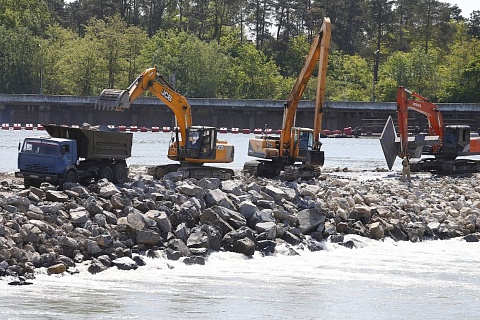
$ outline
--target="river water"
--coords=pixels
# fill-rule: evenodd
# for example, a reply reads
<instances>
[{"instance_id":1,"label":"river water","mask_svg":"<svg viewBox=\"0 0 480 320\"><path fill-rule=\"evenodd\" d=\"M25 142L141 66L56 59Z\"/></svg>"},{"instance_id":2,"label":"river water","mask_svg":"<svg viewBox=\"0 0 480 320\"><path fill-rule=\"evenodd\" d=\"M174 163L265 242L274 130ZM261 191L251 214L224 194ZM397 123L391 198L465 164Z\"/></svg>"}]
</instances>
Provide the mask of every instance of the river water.
<instances>
[{"instance_id":1,"label":"river water","mask_svg":"<svg viewBox=\"0 0 480 320\"><path fill-rule=\"evenodd\" d=\"M378 139L374 138L327 138L322 140L322 149L325 153L325 169L343 168L347 167L353 170L367 170L371 171L377 168L387 168L381 147ZM171 134L160 132L156 133L148 132L137 132L133 134L132 156L127 160L128 164L137 165L152 165L172 162L166 157ZM17 166L17 151L19 143L24 138L30 136L49 136L45 131L27 131L23 130L15 131L11 130L7 131L0 130L0 153L2 157L0 164L0 172L12 172L16 170ZM235 146L235 159L232 163L217 165L219 166L231 168L235 170L242 170L244 162L255 159L247 156L248 144L248 139L255 136L252 134L225 134L219 133L218 138L227 141ZM400 169L400 161L397 161L393 169Z\"/></svg>"},{"instance_id":2,"label":"river water","mask_svg":"<svg viewBox=\"0 0 480 320\"><path fill-rule=\"evenodd\" d=\"M299 251L300 255L294 256L279 253L275 256L261 257L257 255L250 259L234 253L213 253L204 266L188 266L176 261L146 259L148 265L134 271L120 271L113 268L92 276L80 266L80 273L75 275L53 276L39 273L31 286L8 286L9 279L0 279L0 319L270 319L480 319L480 243L467 243L460 239L429 241L419 243L378 241L349 235L346 240L354 238L359 248L350 249L327 242L324 250L316 252ZM348 167L360 171L386 167L378 139L323 139L327 169ZM128 164L148 165L166 162L166 148L170 135L163 133L135 133L132 154ZM18 140L28 135L45 135L41 132L0 132L1 171L14 171L16 167L16 147ZM250 159L246 155L248 135L225 134L221 137L236 145L236 160L228 166L240 170L244 162ZM373 173L363 172L361 175L375 177ZM381 177L389 179L391 172Z\"/></svg>"}]
</instances>

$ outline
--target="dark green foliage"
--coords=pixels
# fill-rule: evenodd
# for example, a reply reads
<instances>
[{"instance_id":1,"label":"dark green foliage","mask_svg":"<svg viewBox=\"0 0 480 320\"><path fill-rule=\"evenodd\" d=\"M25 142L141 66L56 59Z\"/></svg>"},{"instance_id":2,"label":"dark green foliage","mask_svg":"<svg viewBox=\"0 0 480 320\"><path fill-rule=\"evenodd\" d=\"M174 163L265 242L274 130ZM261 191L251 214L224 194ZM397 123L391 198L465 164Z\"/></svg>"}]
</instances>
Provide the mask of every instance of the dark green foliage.
<instances>
[{"instance_id":1,"label":"dark green foliage","mask_svg":"<svg viewBox=\"0 0 480 320\"><path fill-rule=\"evenodd\" d=\"M285 99L302 67L311 42L321 26L324 17L330 17L332 24L332 40L326 90L326 100L394 101L397 86L402 85L428 96L434 101L459 102L479 102L480 11L475 11L466 20L457 6L436 0L216 0L56 0L0 0L0 93L39 93L41 87L46 94L96 95L105 87L126 88L144 68L155 66L167 78L175 75L175 87L188 97ZM305 90L304 99L314 99L316 80L314 76Z\"/></svg>"}]
</instances>

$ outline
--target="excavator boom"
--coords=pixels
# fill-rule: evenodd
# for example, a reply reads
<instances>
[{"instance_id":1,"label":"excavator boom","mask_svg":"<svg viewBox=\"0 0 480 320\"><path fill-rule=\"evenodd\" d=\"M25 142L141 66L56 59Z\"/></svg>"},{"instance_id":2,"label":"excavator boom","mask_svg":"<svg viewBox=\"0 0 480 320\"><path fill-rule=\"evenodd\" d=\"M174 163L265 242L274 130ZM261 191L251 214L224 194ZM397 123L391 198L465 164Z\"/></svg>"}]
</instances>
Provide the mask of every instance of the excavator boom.
<instances>
[{"instance_id":1,"label":"excavator boom","mask_svg":"<svg viewBox=\"0 0 480 320\"><path fill-rule=\"evenodd\" d=\"M217 177L225 180L233 177L233 170L213 167L202 167L203 163L228 163L233 161L234 153L234 147L225 141L217 140L217 131L215 127L201 126L192 126L192 118L191 107L186 98L178 92L158 73L156 68L148 68L138 76L126 90L104 89L97 100L95 108L101 110L111 110L122 111L131 107L132 103L146 91L150 92L159 99L174 112L178 128L176 135L169 147L168 158L175 161L179 161L182 165L163 165L155 167L148 171L159 179L169 172L180 171L188 173L188 177Z\"/></svg>"},{"instance_id":2,"label":"excavator boom","mask_svg":"<svg viewBox=\"0 0 480 320\"><path fill-rule=\"evenodd\" d=\"M443 118L437 106L428 99L417 93L411 91L400 85L397 90L397 111L400 140L400 153L402 158L406 155L408 148L408 110L410 109L420 113L426 116L429 124L429 135L434 136L438 136L440 140L440 144L443 140L444 128Z\"/></svg>"},{"instance_id":3,"label":"excavator boom","mask_svg":"<svg viewBox=\"0 0 480 320\"><path fill-rule=\"evenodd\" d=\"M321 126L324 98L326 74L331 32L331 23L329 18L325 17L320 31L312 43L303 67L288 97L284 107L284 113L281 136L280 150L280 154L285 154L285 148L292 155L293 151L292 147L292 141L291 130L294 125L295 118L299 103L309 80L318 62L319 65L318 70L317 90L315 111L314 124L314 141L318 146Z\"/></svg>"},{"instance_id":4,"label":"excavator boom","mask_svg":"<svg viewBox=\"0 0 480 320\"><path fill-rule=\"evenodd\" d=\"M321 144L319 140L321 128L328 58L330 43L331 26L330 19L325 16L320 32L314 39L307 54L304 65L285 103L282 126L280 137L266 135L249 139L248 155L254 157L262 159L250 161L244 164L244 173L268 177L279 176L283 170L284 178L291 181L300 178L311 178L319 176L321 167L324 163L324 153L320 150ZM318 62L319 65L314 123L314 129L296 127L294 126L297 109L308 82Z\"/></svg>"},{"instance_id":5,"label":"excavator boom","mask_svg":"<svg viewBox=\"0 0 480 320\"><path fill-rule=\"evenodd\" d=\"M96 108L102 110L124 110L130 108L130 105L146 91L148 90L168 106L174 112L176 119L182 138L182 142L186 142L186 128L192 126L191 108L185 97L173 89L173 87L157 72L156 68L148 68L134 80L130 86L126 90L108 89L104 89L100 95L96 103Z\"/></svg>"}]
</instances>

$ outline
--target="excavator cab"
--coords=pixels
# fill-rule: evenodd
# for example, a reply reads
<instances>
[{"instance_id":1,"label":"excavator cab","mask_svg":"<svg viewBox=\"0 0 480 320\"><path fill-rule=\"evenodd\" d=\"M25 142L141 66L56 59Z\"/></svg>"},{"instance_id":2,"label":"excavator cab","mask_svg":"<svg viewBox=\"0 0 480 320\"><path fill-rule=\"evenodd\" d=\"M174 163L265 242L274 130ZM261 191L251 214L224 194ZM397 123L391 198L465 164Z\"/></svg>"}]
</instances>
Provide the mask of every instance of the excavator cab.
<instances>
[{"instance_id":1,"label":"excavator cab","mask_svg":"<svg viewBox=\"0 0 480 320\"><path fill-rule=\"evenodd\" d=\"M299 141L298 156L304 164L311 166L322 166L325 162L325 157L324 152L319 150L315 149L314 137L314 133L312 129L306 128L299 128Z\"/></svg>"},{"instance_id":2,"label":"excavator cab","mask_svg":"<svg viewBox=\"0 0 480 320\"><path fill-rule=\"evenodd\" d=\"M295 158L301 160L306 158L308 151L312 149L313 145L313 130L305 128L292 128L294 132L293 134L293 138L295 149L297 150Z\"/></svg>"},{"instance_id":3,"label":"excavator cab","mask_svg":"<svg viewBox=\"0 0 480 320\"><path fill-rule=\"evenodd\" d=\"M464 155L468 155L470 148L470 127L463 125L451 125L445 127L443 145L443 152L442 154L445 159L449 159L454 160L458 156Z\"/></svg>"},{"instance_id":4,"label":"excavator cab","mask_svg":"<svg viewBox=\"0 0 480 320\"><path fill-rule=\"evenodd\" d=\"M187 140L185 146L185 158L202 159L216 159L216 147L217 133L215 127L196 126L192 126L187 128Z\"/></svg>"}]
</instances>

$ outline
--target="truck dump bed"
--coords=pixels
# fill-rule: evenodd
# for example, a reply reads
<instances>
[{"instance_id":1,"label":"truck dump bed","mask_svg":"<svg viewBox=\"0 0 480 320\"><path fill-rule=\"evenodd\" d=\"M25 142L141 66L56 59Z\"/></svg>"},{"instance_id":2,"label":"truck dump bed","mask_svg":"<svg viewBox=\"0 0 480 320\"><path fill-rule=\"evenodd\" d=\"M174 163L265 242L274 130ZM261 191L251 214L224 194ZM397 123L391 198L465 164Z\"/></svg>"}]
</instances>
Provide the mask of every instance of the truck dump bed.
<instances>
[{"instance_id":1,"label":"truck dump bed","mask_svg":"<svg viewBox=\"0 0 480 320\"><path fill-rule=\"evenodd\" d=\"M78 153L79 157L87 159L125 159L131 156L132 140L133 134L129 133L114 131L105 131L88 128L80 128L68 126L50 125L42 125L52 138L62 138L73 139L77 141Z\"/></svg>"}]
</instances>

